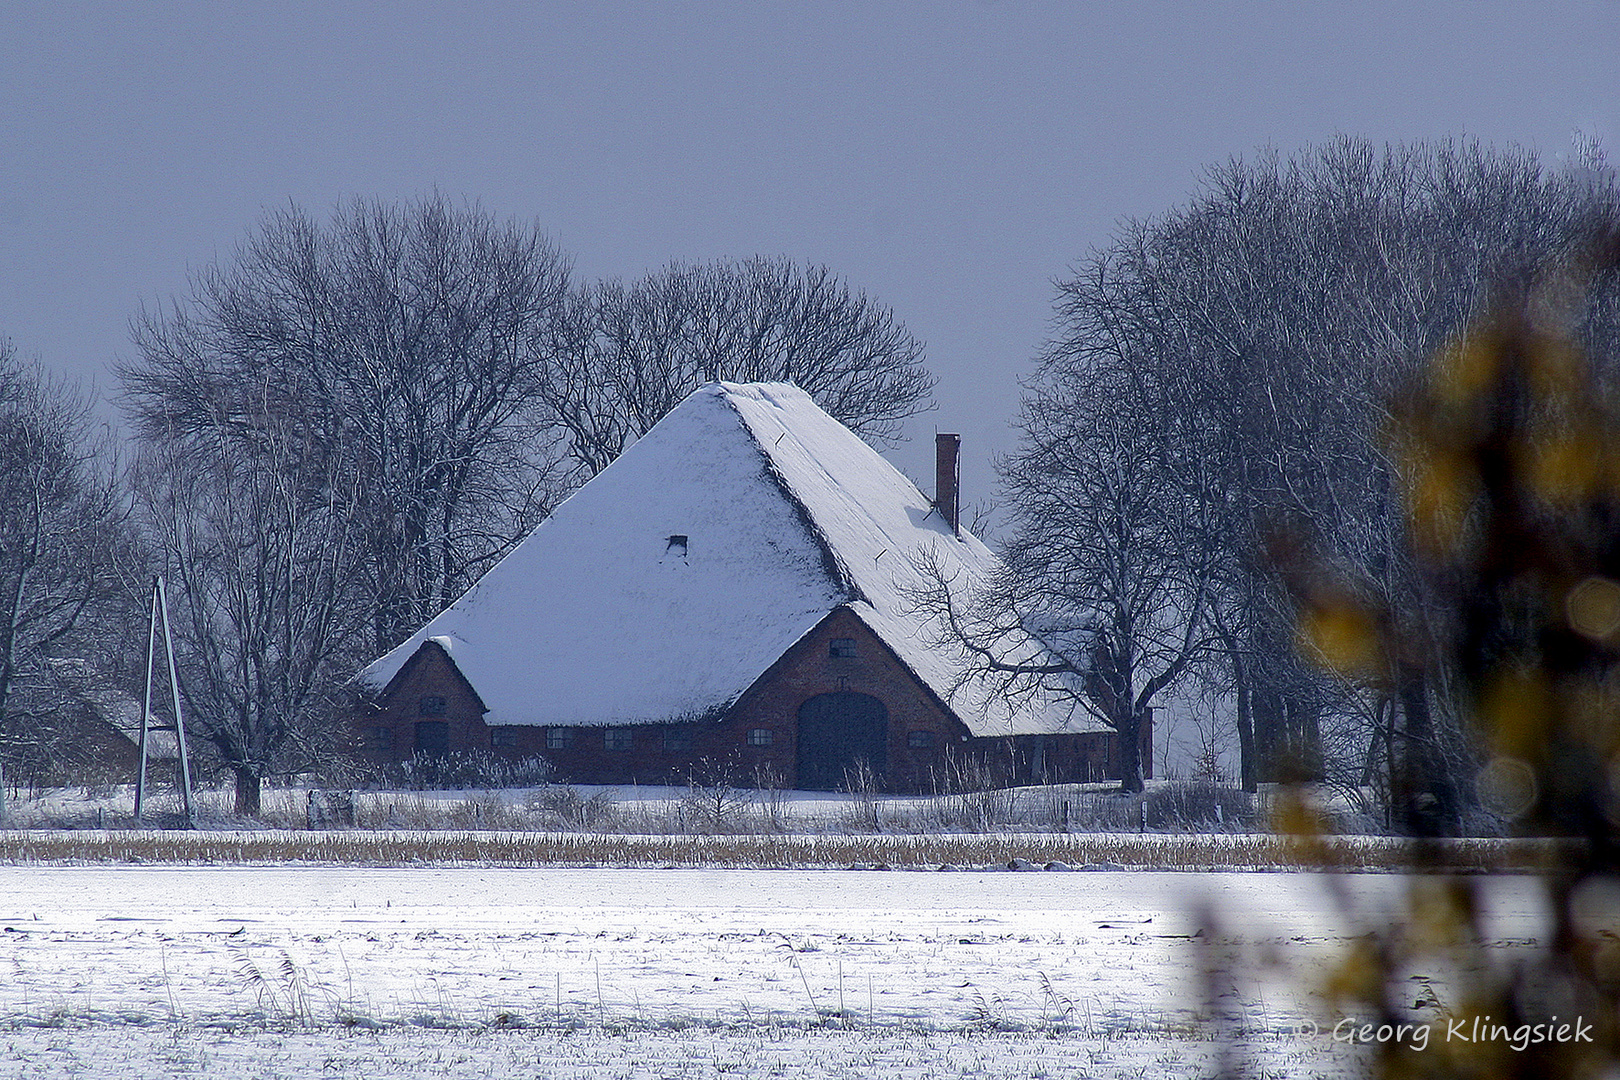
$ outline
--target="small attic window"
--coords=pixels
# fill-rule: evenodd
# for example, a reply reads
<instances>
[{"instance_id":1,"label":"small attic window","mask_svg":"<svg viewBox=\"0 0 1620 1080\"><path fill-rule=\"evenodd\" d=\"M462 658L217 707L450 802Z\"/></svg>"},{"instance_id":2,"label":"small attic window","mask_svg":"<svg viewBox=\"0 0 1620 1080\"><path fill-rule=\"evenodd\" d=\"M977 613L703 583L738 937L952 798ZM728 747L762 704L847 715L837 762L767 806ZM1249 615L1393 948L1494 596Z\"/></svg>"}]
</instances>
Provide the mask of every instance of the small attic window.
<instances>
[{"instance_id":1,"label":"small attic window","mask_svg":"<svg viewBox=\"0 0 1620 1080\"><path fill-rule=\"evenodd\" d=\"M837 658L854 658L858 656L855 638L831 638L829 649L829 656Z\"/></svg>"},{"instance_id":2,"label":"small attic window","mask_svg":"<svg viewBox=\"0 0 1620 1080\"><path fill-rule=\"evenodd\" d=\"M422 697L419 702L419 715L426 717L441 717L446 715L447 709L446 697L439 695L427 695Z\"/></svg>"}]
</instances>

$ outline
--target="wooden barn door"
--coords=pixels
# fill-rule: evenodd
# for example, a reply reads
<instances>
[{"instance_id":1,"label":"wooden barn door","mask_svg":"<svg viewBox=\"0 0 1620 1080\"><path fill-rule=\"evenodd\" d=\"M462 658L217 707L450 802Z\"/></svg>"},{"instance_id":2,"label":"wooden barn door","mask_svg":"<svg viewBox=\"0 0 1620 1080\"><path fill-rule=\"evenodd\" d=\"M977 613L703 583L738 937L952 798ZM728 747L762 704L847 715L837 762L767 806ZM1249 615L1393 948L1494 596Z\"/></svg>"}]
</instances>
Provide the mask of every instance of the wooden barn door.
<instances>
[{"instance_id":1,"label":"wooden barn door","mask_svg":"<svg viewBox=\"0 0 1620 1080\"><path fill-rule=\"evenodd\" d=\"M842 691L819 695L804 702L798 713L798 788L813 790L840 790L847 787L849 777L864 760L880 785L885 775L887 763L887 708L878 698L854 692Z\"/></svg>"}]
</instances>

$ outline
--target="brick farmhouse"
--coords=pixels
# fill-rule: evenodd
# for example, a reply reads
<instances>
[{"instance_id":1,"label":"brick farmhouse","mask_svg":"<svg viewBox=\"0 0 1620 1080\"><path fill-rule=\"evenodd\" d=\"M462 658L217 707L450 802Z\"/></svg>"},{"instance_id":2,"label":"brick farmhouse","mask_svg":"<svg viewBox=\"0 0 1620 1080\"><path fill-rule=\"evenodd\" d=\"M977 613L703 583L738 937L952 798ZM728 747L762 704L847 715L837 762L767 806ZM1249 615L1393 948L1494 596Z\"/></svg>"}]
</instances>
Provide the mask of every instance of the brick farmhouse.
<instances>
[{"instance_id":1,"label":"brick farmhouse","mask_svg":"<svg viewBox=\"0 0 1620 1080\"><path fill-rule=\"evenodd\" d=\"M932 792L965 760L989 763L1005 781L1097 781L1117 776L1117 736L1058 695L1011 701L998 694L916 601L925 561L964 591L995 568L995 555L958 524L957 436L938 435L937 499L931 501L884 459L792 385L714 383L698 390L562 505L463 597L363 673L373 705L356 720L358 745L380 764L473 752L549 760L562 780L592 784L681 783L724 769L732 778L768 777L782 787L832 790L864 771L883 791ZM1151 725L1145 725L1141 760L1150 775ZM1040 644L1027 640L1010 645L1036 656Z\"/></svg>"}]
</instances>

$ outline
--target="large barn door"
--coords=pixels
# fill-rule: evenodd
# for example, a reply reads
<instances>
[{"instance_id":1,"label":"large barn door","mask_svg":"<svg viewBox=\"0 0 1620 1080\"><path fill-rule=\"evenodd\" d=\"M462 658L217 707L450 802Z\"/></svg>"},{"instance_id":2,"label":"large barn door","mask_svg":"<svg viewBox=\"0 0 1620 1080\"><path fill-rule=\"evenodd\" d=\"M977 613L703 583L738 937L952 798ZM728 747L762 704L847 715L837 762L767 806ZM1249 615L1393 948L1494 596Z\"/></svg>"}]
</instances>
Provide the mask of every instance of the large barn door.
<instances>
[{"instance_id":1,"label":"large barn door","mask_svg":"<svg viewBox=\"0 0 1620 1080\"><path fill-rule=\"evenodd\" d=\"M848 777L864 762L869 765L875 778L881 782L887 771L887 708L878 698L859 693L843 691L819 695L804 702L798 713L798 787L812 790L839 790L848 787Z\"/></svg>"},{"instance_id":2,"label":"large barn door","mask_svg":"<svg viewBox=\"0 0 1620 1080\"><path fill-rule=\"evenodd\" d=\"M420 721L415 724L415 754L420 757L436 759L447 757L449 753L449 730L447 721Z\"/></svg>"}]
</instances>

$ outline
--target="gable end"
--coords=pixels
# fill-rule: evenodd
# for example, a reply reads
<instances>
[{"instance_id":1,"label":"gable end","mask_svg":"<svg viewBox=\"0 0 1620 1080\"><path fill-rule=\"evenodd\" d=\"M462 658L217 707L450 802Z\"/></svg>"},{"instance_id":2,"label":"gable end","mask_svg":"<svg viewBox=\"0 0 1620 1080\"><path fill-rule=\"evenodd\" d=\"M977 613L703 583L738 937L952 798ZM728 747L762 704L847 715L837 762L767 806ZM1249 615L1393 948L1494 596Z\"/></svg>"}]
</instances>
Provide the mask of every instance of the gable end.
<instances>
[{"instance_id":1,"label":"gable end","mask_svg":"<svg viewBox=\"0 0 1620 1080\"><path fill-rule=\"evenodd\" d=\"M430 638L423 643L398 670L376 697L377 702L385 702L394 695L400 685L414 678L419 668L428 663L440 662L454 680L476 703L481 716L489 711L477 690L462 672L449 651L438 641Z\"/></svg>"}]
</instances>

